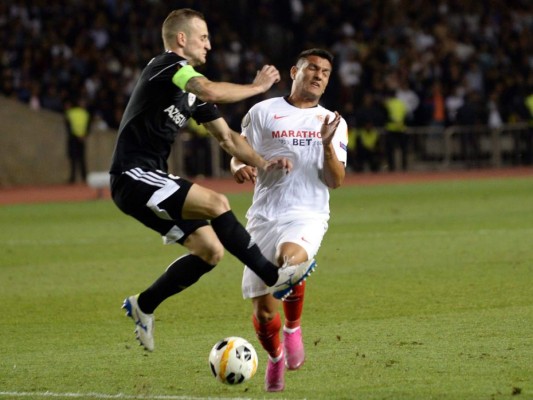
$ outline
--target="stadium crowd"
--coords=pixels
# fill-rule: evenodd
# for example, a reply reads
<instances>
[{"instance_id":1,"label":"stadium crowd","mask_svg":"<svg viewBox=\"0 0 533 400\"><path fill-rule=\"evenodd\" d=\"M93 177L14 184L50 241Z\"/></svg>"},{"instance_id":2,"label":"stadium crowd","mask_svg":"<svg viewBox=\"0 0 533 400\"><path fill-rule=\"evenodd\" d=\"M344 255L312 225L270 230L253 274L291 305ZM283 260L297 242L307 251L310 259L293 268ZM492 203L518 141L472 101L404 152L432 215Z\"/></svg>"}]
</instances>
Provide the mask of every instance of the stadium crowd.
<instances>
[{"instance_id":1,"label":"stadium crowd","mask_svg":"<svg viewBox=\"0 0 533 400\"><path fill-rule=\"evenodd\" d=\"M374 126L384 126L387 118L381 102L391 91L407 105L406 123L413 126L446 126L457 123L461 107L468 106L467 118L494 125L531 120L533 112L533 7L530 0L505 1L501 0L313 0L233 0L173 1L151 0L95 0L90 2L74 0L15 0L0 3L0 94L20 100L34 109L42 108L62 112L65 103L80 95L89 101L91 112L112 129L116 129L129 96L142 68L153 55L163 50L160 31L161 22L172 8L190 7L203 12L209 22L213 50L208 55L210 61L202 72L211 79L243 83L251 81L257 69L265 63L273 63L281 71L287 71L298 53L304 48L323 47L335 53L335 68L329 90L321 101L331 109L337 109L354 126L362 126L370 120ZM249 107L262 98L255 97L247 101L221 107L232 129L239 130L241 118ZM282 81L262 97L270 97L288 93L290 79L284 74Z\"/></svg>"}]
</instances>

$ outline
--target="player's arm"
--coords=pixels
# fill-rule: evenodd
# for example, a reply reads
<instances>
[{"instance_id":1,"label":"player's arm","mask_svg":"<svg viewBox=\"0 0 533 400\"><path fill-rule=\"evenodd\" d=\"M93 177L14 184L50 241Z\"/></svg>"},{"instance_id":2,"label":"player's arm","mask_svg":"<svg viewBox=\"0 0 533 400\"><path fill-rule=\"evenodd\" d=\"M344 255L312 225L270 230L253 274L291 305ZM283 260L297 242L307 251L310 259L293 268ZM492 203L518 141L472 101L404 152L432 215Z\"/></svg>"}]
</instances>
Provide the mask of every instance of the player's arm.
<instances>
[{"instance_id":1,"label":"player's arm","mask_svg":"<svg viewBox=\"0 0 533 400\"><path fill-rule=\"evenodd\" d=\"M321 133L324 150L323 177L326 184L330 188L334 189L339 187L343 183L345 176L345 166L337 157L332 140L339 125L341 118L337 111L335 112L335 116L331 122L329 120L329 116L326 116L321 128Z\"/></svg>"},{"instance_id":2,"label":"player's arm","mask_svg":"<svg viewBox=\"0 0 533 400\"><path fill-rule=\"evenodd\" d=\"M268 161L256 152L248 143L246 139L231 129L223 118L220 118L203 124L210 133L215 137L222 149L232 156L237 158L247 165L259 168L266 171L273 169L286 169L288 172L292 167L292 163L287 158L280 158Z\"/></svg>"},{"instance_id":3,"label":"player's arm","mask_svg":"<svg viewBox=\"0 0 533 400\"><path fill-rule=\"evenodd\" d=\"M230 161L230 170L234 179L237 183L241 184L247 181L251 181L254 185L256 180L257 174L257 167L250 166L233 156ZM247 139L244 137L245 141Z\"/></svg>"},{"instance_id":4,"label":"player's arm","mask_svg":"<svg viewBox=\"0 0 533 400\"><path fill-rule=\"evenodd\" d=\"M254 80L251 84L238 84L226 82L215 82L208 79L206 77L194 70L193 66L187 65L180 68L173 77L173 82L179 87L189 93L192 93L205 102L214 103L228 103L235 102L266 92L272 85L280 80L280 75L276 67L270 65L266 65L259 71L258 71Z\"/></svg>"},{"instance_id":5,"label":"player's arm","mask_svg":"<svg viewBox=\"0 0 533 400\"><path fill-rule=\"evenodd\" d=\"M337 157L332 144L324 146L324 180L327 186L333 189L337 188L341 186L344 180L345 176L345 167L343 163L339 161Z\"/></svg>"}]
</instances>

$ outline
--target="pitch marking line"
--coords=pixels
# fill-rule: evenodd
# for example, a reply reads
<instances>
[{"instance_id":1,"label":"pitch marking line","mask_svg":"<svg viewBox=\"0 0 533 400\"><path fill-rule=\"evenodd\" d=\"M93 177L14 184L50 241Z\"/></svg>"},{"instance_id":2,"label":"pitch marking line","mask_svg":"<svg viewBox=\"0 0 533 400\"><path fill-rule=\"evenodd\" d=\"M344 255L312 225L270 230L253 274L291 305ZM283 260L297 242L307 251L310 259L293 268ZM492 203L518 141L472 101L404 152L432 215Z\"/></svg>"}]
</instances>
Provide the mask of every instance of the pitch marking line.
<instances>
[{"instance_id":1,"label":"pitch marking line","mask_svg":"<svg viewBox=\"0 0 533 400\"><path fill-rule=\"evenodd\" d=\"M147 400L253 400L249 398L229 398L207 397L197 397L168 395L129 395L121 393L115 394L93 393L94 392L84 393L60 393L45 391L47 392L16 392L0 391L0 397L19 398L76 398L81 399L85 398L96 399L124 399Z\"/></svg>"}]
</instances>

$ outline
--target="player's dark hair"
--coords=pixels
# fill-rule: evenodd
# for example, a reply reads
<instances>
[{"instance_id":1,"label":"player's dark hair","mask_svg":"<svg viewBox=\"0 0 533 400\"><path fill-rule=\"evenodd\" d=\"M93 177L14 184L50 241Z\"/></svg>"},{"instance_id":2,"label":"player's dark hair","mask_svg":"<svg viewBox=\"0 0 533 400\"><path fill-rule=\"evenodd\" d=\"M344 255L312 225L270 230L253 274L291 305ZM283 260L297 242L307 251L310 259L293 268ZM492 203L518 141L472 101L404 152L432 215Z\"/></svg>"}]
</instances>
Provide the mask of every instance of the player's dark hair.
<instances>
[{"instance_id":1,"label":"player's dark hair","mask_svg":"<svg viewBox=\"0 0 533 400\"><path fill-rule=\"evenodd\" d=\"M311 49L305 50L300 53L297 57L296 61L296 65L298 64L300 60L306 58L310 56L317 56L321 58L327 59L333 67L333 62L334 56L329 51L322 49L317 48L313 48Z\"/></svg>"}]
</instances>

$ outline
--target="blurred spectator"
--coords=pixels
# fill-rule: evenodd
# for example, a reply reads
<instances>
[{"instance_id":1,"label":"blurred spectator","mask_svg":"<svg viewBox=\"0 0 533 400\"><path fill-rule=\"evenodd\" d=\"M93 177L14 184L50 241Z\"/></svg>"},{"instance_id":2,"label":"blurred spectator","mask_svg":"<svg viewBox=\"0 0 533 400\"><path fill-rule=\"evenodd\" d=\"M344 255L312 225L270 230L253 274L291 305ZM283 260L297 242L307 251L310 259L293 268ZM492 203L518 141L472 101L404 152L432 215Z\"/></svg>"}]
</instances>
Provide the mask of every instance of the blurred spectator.
<instances>
[{"instance_id":1,"label":"blurred spectator","mask_svg":"<svg viewBox=\"0 0 533 400\"><path fill-rule=\"evenodd\" d=\"M41 109L40 86L36 83L35 82L32 86L31 91L31 95L29 101L30 108L33 110L38 111Z\"/></svg>"},{"instance_id":2,"label":"blurred spectator","mask_svg":"<svg viewBox=\"0 0 533 400\"><path fill-rule=\"evenodd\" d=\"M352 26L348 24L345 29L342 30L341 38L332 45L332 51L335 56L337 65L338 64L342 63L348 59L351 55L358 54L358 45L354 38L355 32Z\"/></svg>"},{"instance_id":3,"label":"blurred spectator","mask_svg":"<svg viewBox=\"0 0 533 400\"><path fill-rule=\"evenodd\" d=\"M41 106L46 109L57 112L63 112L63 102L62 95L58 92L58 88L56 86L52 85L45 90L41 98Z\"/></svg>"},{"instance_id":4,"label":"blurred spectator","mask_svg":"<svg viewBox=\"0 0 533 400\"><path fill-rule=\"evenodd\" d=\"M206 73L214 79L241 82L250 82L259 64L271 63L286 71L295 47L331 47L337 57L335 73L323 101L328 108L341 110L347 101L353 102L355 110L362 104L362 93L377 93L388 76L394 75L418 96L420 104L411 122L409 105L408 124L442 123L441 118L428 112L432 104L439 114L443 111L432 87L434 82L440 81L448 123L454 123L454 115L463 100L460 91L476 91L486 97L499 86L502 122L507 123L524 119L517 110L524 107L528 80L532 73L533 9L530 1L520 0L510 2L482 1L459 2L450 0L435 2L399 0L372 1L326 0L280 2L273 0L227 2L210 0L184 0L178 4L157 0L99 0L90 2L67 0L46 3L40 0L0 2L0 94L46 109L61 112L72 87L85 86L90 101L95 105L94 114L100 116L110 128L116 129L139 71L158 51L164 51L160 44L160 24L171 7L189 7L204 11L209 8L212 41L228 44L215 46ZM265 96L272 97L287 88L274 89ZM230 119L240 120L242 115L225 115ZM245 103L245 109L260 98ZM355 55L355 60L347 60L350 53ZM234 106L229 112L241 112Z\"/></svg>"},{"instance_id":5,"label":"blurred spectator","mask_svg":"<svg viewBox=\"0 0 533 400\"><path fill-rule=\"evenodd\" d=\"M385 93L384 105L387 111L387 121L385 125L385 148L388 170L392 172L396 170L396 163L397 153L399 149L402 170L407 170L408 160L408 139L406 131L406 127L407 107L405 103L395 95L394 91L390 90Z\"/></svg>"},{"instance_id":6,"label":"blurred spectator","mask_svg":"<svg viewBox=\"0 0 533 400\"><path fill-rule=\"evenodd\" d=\"M344 119L346 120L348 129L348 144L347 151L348 155L347 160L347 171L351 171L355 170L357 166L356 153L356 125L357 127L356 115L353 102L349 102L344 105L340 112Z\"/></svg>"},{"instance_id":7,"label":"blurred spectator","mask_svg":"<svg viewBox=\"0 0 533 400\"><path fill-rule=\"evenodd\" d=\"M427 104L428 112L429 116L429 125L437 127L444 127L446 118L445 100L442 88L442 85L440 81L435 81L431 87L431 94L428 99Z\"/></svg>"},{"instance_id":8,"label":"blurred spectator","mask_svg":"<svg viewBox=\"0 0 533 400\"><path fill-rule=\"evenodd\" d=\"M457 116L457 125L478 126L482 126L486 125L488 120L487 115L487 108L483 101L480 93L476 91L472 91L467 93L463 106L458 109Z\"/></svg>"},{"instance_id":9,"label":"blurred spectator","mask_svg":"<svg viewBox=\"0 0 533 400\"><path fill-rule=\"evenodd\" d=\"M387 118L387 111L386 109L380 100L380 98L373 93L367 91L363 97L362 104L356 109L355 114L355 119L357 127L362 127L370 123L374 126L381 128L385 125Z\"/></svg>"},{"instance_id":10,"label":"blurred spectator","mask_svg":"<svg viewBox=\"0 0 533 400\"><path fill-rule=\"evenodd\" d=\"M379 131L369 119L361 128L357 128L355 134L355 160L356 158L355 169L358 172L364 172L366 167L373 172L378 172L380 165L380 148L379 137L380 139Z\"/></svg>"},{"instance_id":11,"label":"blurred spectator","mask_svg":"<svg viewBox=\"0 0 533 400\"><path fill-rule=\"evenodd\" d=\"M348 102L352 102L356 96L355 93L360 83L362 72L362 67L355 52L349 52L344 60L339 62L338 69L338 73L340 84L340 99L341 104Z\"/></svg>"},{"instance_id":12,"label":"blurred spectator","mask_svg":"<svg viewBox=\"0 0 533 400\"><path fill-rule=\"evenodd\" d=\"M78 174L82 182L86 182L87 173L86 154L85 146L87 137L90 133L91 121L91 115L85 99L78 99L73 102L67 102L65 108L65 121L67 136L67 152L70 168L68 183L75 184Z\"/></svg>"},{"instance_id":13,"label":"blurred spectator","mask_svg":"<svg viewBox=\"0 0 533 400\"><path fill-rule=\"evenodd\" d=\"M457 124L461 126L468 126L470 129L460 133L461 149L464 160L469 167L479 167L481 159L480 137L485 133L481 130L488 123L488 110L487 105L483 100L479 92L473 91L467 93L464 104L458 109L457 116Z\"/></svg>"},{"instance_id":14,"label":"blurred spectator","mask_svg":"<svg viewBox=\"0 0 533 400\"><path fill-rule=\"evenodd\" d=\"M490 129L500 129L503 125L503 119L501 113L500 95L497 89L496 89L489 94L489 100L487 106L488 110L488 119L487 123Z\"/></svg>"},{"instance_id":15,"label":"blurred spectator","mask_svg":"<svg viewBox=\"0 0 533 400\"><path fill-rule=\"evenodd\" d=\"M192 118L188 120L186 129L189 133L187 142L185 148L185 169L188 176L195 177L207 177L212 176L211 153L211 137L208 131L203 125L199 124Z\"/></svg>"},{"instance_id":16,"label":"blurred spectator","mask_svg":"<svg viewBox=\"0 0 533 400\"><path fill-rule=\"evenodd\" d=\"M348 144L353 147L352 153L348 160L353 166L355 170L361 172L368 166L371 171L377 171L381 169L382 159L382 149L384 144L381 135L381 133L387 121L387 110L384 105L376 97L373 93L369 92L364 94L362 103L355 112L354 124L348 116L347 122L350 126L354 126L353 134Z\"/></svg>"},{"instance_id":17,"label":"blurred spectator","mask_svg":"<svg viewBox=\"0 0 533 400\"><path fill-rule=\"evenodd\" d=\"M410 88L408 81L404 79L400 81L398 88L396 91L396 97L403 101L406 105L407 109L406 124L409 126L415 125L415 113L418 108L420 103L420 99L418 95L415 91Z\"/></svg>"},{"instance_id":18,"label":"blurred spectator","mask_svg":"<svg viewBox=\"0 0 533 400\"><path fill-rule=\"evenodd\" d=\"M466 85L466 89L470 91L475 91L481 93L485 93L485 84L484 75L482 70L480 66L477 61L472 61L467 65L465 74L464 75L464 80Z\"/></svg>"},{"instance_id":19,"label":"blurred spectator","mask_svg":"<svg viewBox=\"0 0 533 400\"><path fill-rule=\"evenodd\" d=\"M446 113L447 119L447 125L452 125L456 123L456 118L458 109L464 104L464 91L465 93L464 87L458 86L454 88L453 92L448 95L445 100Z\"/></svg>"},{"instance_id":20,"label":"blurred spectator","mask_svg":"<svg viewBox=\"0 0 533 400\"><path fill-rule=\"evenodd\" d=\"M523 157L523 163L527 165L533 165L533 86L531 86L526 97L524 102L525 108L525 119L528 124L528 128L522 135L523 151L522 159Z\"/></svg>"}]
</instances>

